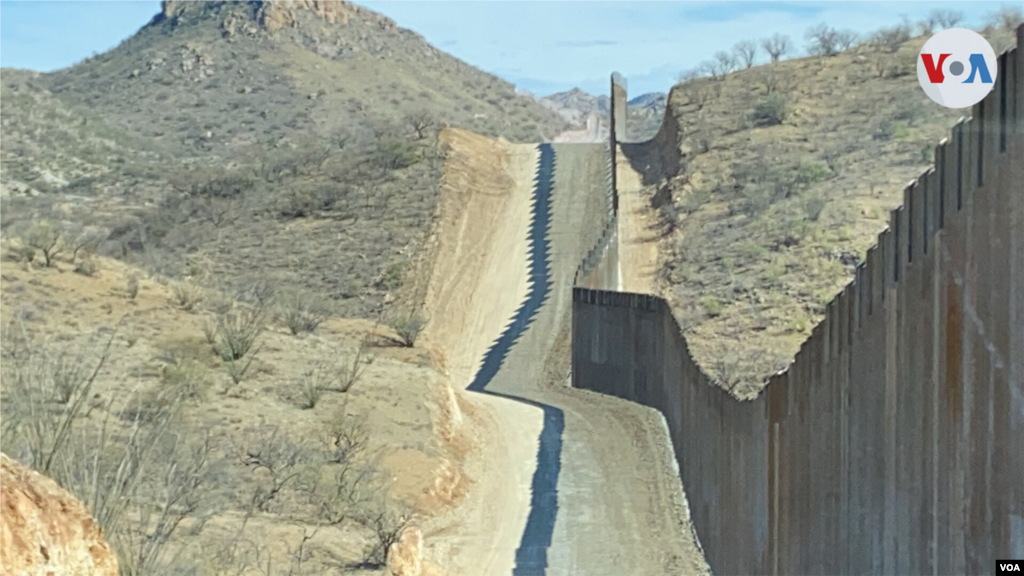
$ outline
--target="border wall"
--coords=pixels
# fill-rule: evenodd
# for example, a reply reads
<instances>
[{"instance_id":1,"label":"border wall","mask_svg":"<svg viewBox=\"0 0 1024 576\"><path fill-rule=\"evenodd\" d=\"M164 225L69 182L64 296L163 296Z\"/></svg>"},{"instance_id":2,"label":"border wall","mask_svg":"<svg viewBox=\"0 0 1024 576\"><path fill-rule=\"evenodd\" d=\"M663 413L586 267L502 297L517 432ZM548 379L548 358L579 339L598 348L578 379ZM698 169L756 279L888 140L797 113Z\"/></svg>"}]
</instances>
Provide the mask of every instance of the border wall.
<instances>
[{"instance_id":1,"label":"border wall","mask_svg":"<svg viewBox=\"0 0 1024 576\"><path fill-rule=\"evenodd\" d=\"M1024 29L1017 30L1018 47L1001 55L995 90L935 148L935 164L906 188L903 201L857 271L854 280L829 304L825 315L787 369L773 377L757 399L740 402L712 383L695 362L665 300L652 296L574 287L572 359L573 385L633 400L661 410L667 420L696 531L712 570L718 574L943 574L990 573L996 558L1024 558L1024 56Z\"/></svg>"},{"instance_id":2,"label":"border wall","mask_svg":"<svg viewBox=\"0 0 1024 576\"><path fill-rule=\"evenodd\" d=\"M671 105L676 87L672 87L666 99L666 109L658 130L651 140L640 142L627 142L619 140L618 144L624 154L630 161L634 170L642 176L645 185L653 184L664 178L670 178L679 172L685 160L679 145L679 124Z\"/></svg>"},{"instance_id":3,"label":"border wall","mask_svg":"<svg viewBox=\"0 0 1024 576\"><path fill-rule=\"evenodd\" d=\"M627 94L626 81L619 73L613 73L611 77L611 124L609 132L609 161L606 175L608 215L606 219L605 226L597 243L590 251L578 268L574 280L574 286L580 286L596 289L617 289L620 283L618 253L618 200L616 180L616 166L619 138L624 136L626 117Z\"/></svg>"}]
</instances>

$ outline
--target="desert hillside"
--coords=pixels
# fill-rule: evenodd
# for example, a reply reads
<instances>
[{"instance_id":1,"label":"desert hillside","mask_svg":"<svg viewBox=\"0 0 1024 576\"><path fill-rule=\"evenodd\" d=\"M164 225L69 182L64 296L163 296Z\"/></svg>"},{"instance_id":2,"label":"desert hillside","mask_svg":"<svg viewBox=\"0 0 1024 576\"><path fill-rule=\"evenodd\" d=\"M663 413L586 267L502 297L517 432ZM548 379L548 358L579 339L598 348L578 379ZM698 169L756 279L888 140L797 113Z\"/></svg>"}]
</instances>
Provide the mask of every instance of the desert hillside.
<instances>
[{"instance_id":1,"label":"desert hillside","mask_svg":"<svg viewBox=\"0 0 1024 576\"><path fill-rule=\"evenodd\" d=\"M458 437L452 420L457 411L437 359L424 349L394 346L401 336L371 321L325 318L297 330L296 318L313 319L284 300L243 305L226 294L160 278L108 258L59 256L45 265L16 240L0 243L4 259L0 291L3 373L4 453L50 476L84 502L103 527L122 568L138 573L222 574L247 564L246 575L266 566L266 556L281 557L283 565L321 571L332 565L379 568L389 545L414 520L450 506L463 489L458 465L468 444ZM284 560L304 547L312 556L298 560ZM146 512L151 505L162 510L159 519Z\"/></svg>"},{"instance_id":2,"label":"desert hillside","mask_svg":"<svg viewBox=\"0 0 1024 576\"><path fill-rule=\"evenodd\" d=\"M31 221L54 220L53 205L66 203L61 220L105 231L98 251L168 276L197 275L226 290L239 290L255 277L269 278L286 287L306 289L347 315L375 316L382 302L399 297L413 256L434 220L443 151L437 147L436 131L447 124L515 141L537 141L555 136L568 123L530 98L516 95L512 85L447 55L385 17L351 4L332 2L165 2L151 22L114 49L52 74L5 70L2 83L3 169L7 225L14 219L24 235Z\"/></svg>"},{"instance_id":3,"label":"desert hillside","mask_svg":"<svg viewBox=\"0 0 1024 576\"><path fill-rule=\"evenodd\" d=\"M421 36L372 11L342 2L165 2L153 21L116 48L67 69L42 77L46 87L69 103L85 105L115 124L161 143L183 155L228 159L246 145L279 146L282 139L311 135L321 138L368 136L388 122L401 123L407 114L423 114L430 120L516 141L540 141L563 126L558 117L524 97L516 96L513 85L470 66L428 44Z\"/></svg>"},{"instance_id":4,"label":"desert hillside","mask_svg":"<svg viewBox=\"0 0 1024 576\"><path fill-rule=\"evenodd\" d=\"M822 316L824 306L846 285L879 232L887 226L889 211L903 202L903 187L933 163L933 149L965 111L943 108L930 101L916 82L915 59L927 36L914 37L905 23L880 32L845 50L737 69L735 59L726 67L712 62L673 88L668 100L671 145L678 145L679 165L666 174L646 173L648 200L657 213L652 236L657 237L661 256L660 291L671 303L696 358L705 370L740 395L758 391L767 376L785 367ZM1011 45L1013 21L982 31L997 50ZM632 149L634 167L643 173L652 144Z\"/></svg>"},{"instance_id":5,"label":"desert hillside","mask_svg":"<svg viewBox=\"0 0 1024 576\"><path fill-rule=\"evenodd\" d=\"M427 319L420 310L428 267L422 248L437 219L446 150L438 135L449 125L469 128L491 147L553 137L569 124L502 80L466 65L377 14L349 4L330 2L165 2L151 22L115 49L54 73L3 69L0 92L3 145L0 153L2 338L4 453L55 479L89 507L116 551L124 574L380 573L390 549L428 575L430 566L420 560L418 523L450 509L471 482L461 471L472 442L454 426L463 414L449 383L444 353L418 340Z\"/></svg>"}]
</instances>

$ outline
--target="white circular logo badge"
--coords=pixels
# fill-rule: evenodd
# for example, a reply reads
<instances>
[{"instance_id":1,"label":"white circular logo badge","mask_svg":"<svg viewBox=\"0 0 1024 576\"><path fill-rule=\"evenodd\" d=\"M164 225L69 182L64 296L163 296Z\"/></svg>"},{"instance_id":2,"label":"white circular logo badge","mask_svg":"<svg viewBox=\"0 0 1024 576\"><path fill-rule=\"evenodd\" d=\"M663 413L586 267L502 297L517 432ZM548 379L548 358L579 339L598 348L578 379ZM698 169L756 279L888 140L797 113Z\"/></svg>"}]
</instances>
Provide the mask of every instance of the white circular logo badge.
<instances>
[{"instance_id":1,"label":"white circular logo badge","mask_svg":"<svg viewBox=\"0 0 1024 576\"><path fill-rule=\"evenodd\" d=\"M925 43L918 57L917 72L920 85L926 94L936 103L949 108L967 108L979 102L992 91L998 71L996 55L990 44L978 33L968 29L952 28L936 34Z\"/></svg>"}]
</instances>

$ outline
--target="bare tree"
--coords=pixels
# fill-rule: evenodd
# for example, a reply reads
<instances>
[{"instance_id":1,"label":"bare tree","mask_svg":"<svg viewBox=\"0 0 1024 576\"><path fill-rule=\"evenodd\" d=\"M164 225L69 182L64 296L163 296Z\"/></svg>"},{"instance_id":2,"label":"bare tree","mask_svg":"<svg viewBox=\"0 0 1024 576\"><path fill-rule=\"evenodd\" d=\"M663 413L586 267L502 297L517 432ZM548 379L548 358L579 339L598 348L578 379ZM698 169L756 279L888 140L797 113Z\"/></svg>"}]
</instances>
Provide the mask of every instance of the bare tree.
<instances>
[{"instance_id":1,"label":"bare tree","mask_svg":"<svg viewBox=\"0 0 1024 576\"><path fill-rule=\"evenodd\" d=\"M989 27L1009 31L1016 29L1024 20L1024 12L1019 6L1009 5L1001 5L998 9L988 14L986 22Z\"/></svg>"},{"instance_id":2,"label":"bare tree","mask_svg":"<svg viewBox=\"0 0 1024 576\"><path fill-rule=\"evenodd\" d=\"M685 70L679 74L677 81L678 84L685 84L691 81L701 77L704 75L700 68L694 68Z\"/></svg>"},{"instance_id":3,"label":"bare tree","mask_svg":"<svg viewBox=\"0 0 1024 576\"><path fill-rule=\"evenodd\" d=\"M376 504L372 509L365 514L361 522L372 530L375 538L366 547L363 554L363 564L369 567L383 566L387 559L388 552L392 545L398 541L403 531L411 519L407 513L388 501L383 497L378 497Z\"/></svg>"},{"instance_id":4,"label":"bare tree","mask_svg":"<svg viewBox=\"0 0 1024 576\"><path fill-rule=\"evenodd\" d=\"M858 41L858 34L851 30L846 29L836 32L835 40L839 50L846 50L852 47Z\"/></svg>"},{"instance_id":5,"label":"bare tree","mask_svg":"<svg viewBox=\"0 0 1024 576\"><path fill-rule=\"evenodd\" d=\"M714 56L714 63L720 76L723 76L731 72L736 69L737 62L735 56L731 53L724 51L717 51Z\"/></svg>"},{"instance_id":6,"label":"bare tree","mask_svg":"<svg viewBox=\"0 0 1024 576\"><path fill-rule=\"evenodd\" d=\"M765 87L765 95L769 95L778 92L788 92L791 87L791 76L781 73L770 67L766 67L758 74L757 79L761 81Z\"/></svg>"},{"instance_id":7,"label":"bare tree","mask_svg":"<svg viewBox=\"0 0 1024 576\"><path fill-rule=\"evenodd\" d=\"M808 53L816 56L827 57L836 55L840 50L838 39L838 31L825 23L821 23L807 29L805 33L805 38L808 42L807 49Z\"/></svg>"},{"instance_id":8,"label":"bare tree","mask_svg":"<svg viewBox=\"0 0 1024 576\"><path fill-rule=\"evenodd\" d=\"M250 432L254 436L238 454L243 465L254 470L262 469L266 472L264 481L259 483L252 495L251 500L256 509L264 512L268 511L271 502L290 484L299 478L305 453L302 445L293 442L280 433L276 426Z\"/></svg>"},{"instance_id":9,"label":"bare tree","mask_svg":"<svg viewBox=\"0 0 1024 576\"><path fill-rule=\"evenodd\" d=\"M871 45L879 49L894 53L898 51L902 45L912 37L913 30L909 21L905 19L899 25L888 27L884 27L871 34L868 41Z\"/></svg>"},{"instance_id":10,"label":"bare tree","mask_svg":"<svg viewBox=\"0 0 1024 576\"><path fill-rule=\"evenodd\" d=\"M67 247L65 240L65 231L61 225L48 220L32 225L23 239L26 245L43 253L45 264L49 268L57 256L63 252Z\"/></svg>"},{"instance_id":11,"label":"bare tree","mask_svg":"<svg viewBox=\"0 0 1024 576\"><path fill-rule=\"evenodd\" d=\"M936 9L931 11L928 18L935 23L945 29L952 28L964 20L964 13L960 11L947 9Z\"/></svg>"},{"instance_id":12,"label":"bare tree","mask_svg":"<svg viewBox=\"0 0 1024 576\"><path fill-rule=\"evenodd\" d=\"M104 231L94 228L82 227L68 233L64 240L72 254L72 260L77 259L80 253L87 255L94 253L101 243L107 236Z\"/></svg>"},{"instance_id":13,"label":"bare tree","mask_svg":"<svg viewBox=\"0 0 1024 576\"><path fill-rule=\"evenodd\" d=\"M772 62L777 62L785 55L791 52L793 47L791 37L776 33L772 37L761 40L761 45L769 55Z\"/></svg>"},{"instance_id":14,"label":"bare tree","mask_svg":"<svg viewBox=\"0 0 1024 576\"><path fill-rule=\"evenodd\" d=\"M919 33L923 35L931 35L938 25L935 9L926 16L919 20L916 24Z\"/></svg>"},{"instance_id":15,"label":"bare tree","mask_svg":"<svg viewBox=\"0 0 1024 576\"><path fill-rule=\"evenodd\" d=\"M160 471L156 504L135 506L132 521L116 534L120 571L131 576L139 576L162 572L176 564L175 559L184 550L180 546L173 555L167 544L182 522L196 514L201 504L206 481L209 477L207 473L211 448L210 438L207 434L204 442L186 449L187 453L181 457L168 459ZM182 441L180 436L174 436L169 456L182 451L176 444Z\"/></svg>"},{"instance_id":16,"label":"bare tree","mask_svg":"<svg viewBox=\"0 0 1024 576\"><path fill-rule=\"evenodd\" d=\"M700 76L706 76L716 80L720 77L719 69L715 61L709 61L711 60L701 62L696 69Z\"/></svg>"},{"instance_id":17,"label":"bare tree","mask_svg":"<svg viewBox=\"0 0 1024 576\"><path fill-rule=\"evenodd\" d=\"M689 103L696 105L698 110L702 109L711 101L718 97L721 91L721 85L714 82L705 81L694 83L686 86L684 93Z\"/></svg>"},{"instance_id":18,"label":"bare tree","mask_svg":"<svg viewBox=\"0 0 1024 576\"><path fill-rule=\"evenodd\" d=\"M323 442L327 457L324 465L330 469L327 480L319 480L307 489L316 506L319 521L325 525L339 525L351 518L368 503L371 496L379 487L373 485L375 470L366 461L369 435L364 418L348 415L343 408L337 422L331 425Z\"/></svg>"},{"instance_id":19,"label":"bare tree","mask_svg":"<svg viewBox=\"0 0 1024 576\"><path fill-rule=\"evenodd\" d=\"M422 140L428 136L437 123L435 116L430 111L424 110L418 110L406 116L406 122L412 129L416 133L417 139Z\"/></svg>"},{"instance_id":20,"label":"bare tree","mask_svg":"<svg viewBox=\"0 0 1024 576\"><path fill-rule=\"evenodd\" d=\"M758 47L756 42L751 40L745 40L740 42L739 42L734 46L733 51L736 57L743 65L744 69L748 69L752 67L757 54Z\"/></svg>"}]
</instances>

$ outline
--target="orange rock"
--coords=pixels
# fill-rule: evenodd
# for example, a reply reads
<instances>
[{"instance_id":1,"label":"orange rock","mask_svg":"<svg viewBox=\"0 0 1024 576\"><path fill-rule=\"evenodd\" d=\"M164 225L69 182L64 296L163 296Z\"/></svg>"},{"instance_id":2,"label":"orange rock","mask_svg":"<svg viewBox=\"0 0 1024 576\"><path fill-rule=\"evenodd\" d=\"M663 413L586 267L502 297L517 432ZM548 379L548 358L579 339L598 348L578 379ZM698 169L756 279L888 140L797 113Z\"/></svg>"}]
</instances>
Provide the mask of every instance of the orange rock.
<instances>
[{"instance_id":1,"label":"orange rock","mask_svg":"<svg viewBox=\"0 0 1024 576\"><path fill-rule=\"evenodd\" d=\"M1 454L0 456L0 573L21 576L118 576L117 558L105 541L102 532L84 505L50 479Z\"/></svg>"},{"instance_id":2,"label":"orange rock","mask_svg":"<svg viewBox=\"0 0 1024 576\"><path fill-rule=\"evenodd\" d=\"M389 547L387 558L387 565L388 573L392 576L421 576L423 571L422 548L422 533L419 527L415 525L408 525L402 531L398 540Z\"/></svg>"},{"instance_id":3,"label":"orange rock","mask_svg":"<svg viewBox=\"0 0 1024 576\"><path fill-rule=\"evenodd\" d=\"M311 12L320 18L331 24L340 23L344 24L348 22L347 4L336 0L304 0L297 2L290 0L268 0L261 3L258 13L259 21L269 33L286 26L294 26L296 22L295 15L298 10L305 10Z\"/></svg>"}]
</instances>

